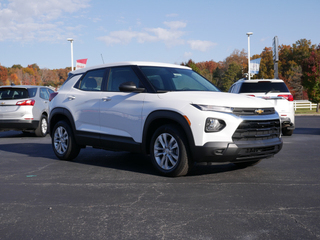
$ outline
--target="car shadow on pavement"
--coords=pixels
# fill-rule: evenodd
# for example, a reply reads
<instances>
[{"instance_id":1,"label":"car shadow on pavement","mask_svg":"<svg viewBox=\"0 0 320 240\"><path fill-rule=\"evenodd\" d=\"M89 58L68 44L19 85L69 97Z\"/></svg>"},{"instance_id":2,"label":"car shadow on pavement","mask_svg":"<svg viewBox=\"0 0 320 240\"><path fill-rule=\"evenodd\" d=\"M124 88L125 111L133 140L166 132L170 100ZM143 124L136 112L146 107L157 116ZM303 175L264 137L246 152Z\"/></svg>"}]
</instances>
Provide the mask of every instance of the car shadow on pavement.
<instances>
[{"instance_id":1,"label":"car shadow on pavement","mask_svg":"<svg viewBox=\"0 0 320 240\"><path fill-rule=\"evenodd\" d=\"M294 134L299 134L314 135L320 135L320 128L296 128L293 133Z\"/></svg>"},{"instance_id":2,"label":"car shadow on pavement","mask_svg":"<svg viewBox=\"0 0 320 240\"><path fill-rule=\"evenodd\" d=\"M95 149L88 147L81 150L79 155L70 163L79 164L85 164L95 166L139 173L151 175L162 176L162 175L158 173L152 164L149 157L142 154L131 153L127 152L116 152L99 149ZM7 132L1 132L0 139L12 139L17 138L22 139L23 142L15 143L8 143L0 144L0 151L25 155L35 158L45 158L60 161L55 155L50 142L45 138L34 138L34 133L24 133L16 131L11 131ZM226 164L212 165L204 163L195 163L190 172L187 176L193 176L215 174L238 170L239 168L232 164ZM40 140L43 142L32 142ZM43 140L48 141L48 143L44 143Z\"/></svg>"},{"instance_id":3,"label":"car shadow on pavement","mask_svg":"<svg viewBox=\"0 0 320 240\"><path fill-rule=\"evenodd\" d=\"M14 131L2 131L0 136L0 140L2 138L23 138L32 137L36 137L34 132L30 132Z\"/></svg>"},{"instance_id":4,"label":"car shadow on pavement","mask_svg":"<svg viewBox=\"0 0 320 240\"><path fill-rule=\"evenodd\" d=\"M0 144L0 151L7 152L16 153L26 155L30 157L39 158L45 158L54 159L55 157L54 153L50 144L40 143L31 143L25 142L27 143L15 143L9 144L11 143L5 144Z\"/></svg>"},{"instance_id":5,"label":"car shadow on pavement","mask_svg":"<svg viewBox=\"0 0 320 240\"><path fill-rule=\"evenodd\" d=\"M115 152L103 150L93 150L94 152L91 151L89 146L87 149L82 149L78 157L72 162L77 163L109 168L151 175L163 176L155 170L151 162L150 157L140 154L125 152ZM204 163L195 163L190 171L187 176L195 176L202 175L215 174L238 170L241 169L240 168L231 163L213 165Z\"/></svg>"}]
</instances>

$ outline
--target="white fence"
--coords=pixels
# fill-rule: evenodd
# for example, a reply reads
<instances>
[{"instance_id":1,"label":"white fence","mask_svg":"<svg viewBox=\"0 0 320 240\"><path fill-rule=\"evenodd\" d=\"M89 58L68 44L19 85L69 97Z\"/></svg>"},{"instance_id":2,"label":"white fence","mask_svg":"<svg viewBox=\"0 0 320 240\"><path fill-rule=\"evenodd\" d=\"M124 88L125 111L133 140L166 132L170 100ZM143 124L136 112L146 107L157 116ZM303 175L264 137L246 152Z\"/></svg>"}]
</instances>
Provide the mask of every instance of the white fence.
<instances>
[{"instance_id":1,"label":"white fence","mask_svg":"<svg viewBox=\"0 0 320 240\"><path fill-rule=\"evenodd\" d=\"M298 109L307 108L311 110L312 110L312 109L317 107L317 104L315 104L307 100L295 100L294 103L294 110Z\"/></svg>"}]
</instances>

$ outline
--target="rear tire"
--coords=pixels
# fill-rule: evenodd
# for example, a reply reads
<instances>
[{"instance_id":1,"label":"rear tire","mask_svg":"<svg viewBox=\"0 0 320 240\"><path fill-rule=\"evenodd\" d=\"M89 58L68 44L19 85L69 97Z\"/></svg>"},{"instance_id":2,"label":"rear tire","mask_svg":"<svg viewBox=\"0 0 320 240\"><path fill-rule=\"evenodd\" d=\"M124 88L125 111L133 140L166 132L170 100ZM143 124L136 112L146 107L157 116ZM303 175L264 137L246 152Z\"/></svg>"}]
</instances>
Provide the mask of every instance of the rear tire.
<instances>
[{"instance_id":1,"label":"rear tire","mask_svg":"<svg viewBox=\"0 0 320 240\"><path fill-rule=\"evenodd\" d=\"M45 137L47 135L48 125L47 117L44 115L42 115L40 119L39 124L36 130L35 131L35 135L38 137Z\"/></svg>"},{"instance_id":2,"label":"rear tire","mask_svg":"<svg viewBox=\"0 0 320 240\"><path fill-rule=\"evenodd\" d=\"M150 146L151 160L156 169L163 175L168 176L175 177L182 176L187 174L190 168L192 162L186 148L187 142L182 132L178 126L174 124L168 124L160 127L156 130L152 137Z\"/></svg>"},{"instance_id":3,"label":"rear tire","mask_svg":"<svg viewBox=\"0 0 320 240\"><path fill-rule=\"evenodd\" d=\"M59 159L64 160L72 160L77 157L79 153L81 148L76 144L74 136L72 131L71 128L67 122L63 121L59 121L54 127L53 129L52 142L52 146L55 154Z\"/></svg>"}]
</instances>

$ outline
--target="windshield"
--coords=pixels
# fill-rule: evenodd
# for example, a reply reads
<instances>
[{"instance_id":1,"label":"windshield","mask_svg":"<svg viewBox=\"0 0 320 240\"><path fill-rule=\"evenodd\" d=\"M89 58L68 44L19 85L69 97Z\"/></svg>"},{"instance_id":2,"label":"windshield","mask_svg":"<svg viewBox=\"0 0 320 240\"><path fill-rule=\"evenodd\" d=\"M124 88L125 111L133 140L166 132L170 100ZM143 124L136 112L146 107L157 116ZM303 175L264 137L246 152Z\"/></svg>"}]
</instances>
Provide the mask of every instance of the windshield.
<instances>
[{"instance_id":1,"label":"windshield","mask_svg":"<svg viewBox=\"0 0 320 240\"><path fill-rule=\"evenodd\" d=\"M262 82L252 83L243 83L240 90L240 93L258 93L277 92L289 92L288 88L286 87L285 83L281 82L276 82L264 81L260 81Z\"/></svg>"},{"instance_id":2,"label":"windshield","mask_svg":"<svg viewBox=\"0 0 320 240\"><path fill-rule=\"evenodd\" d=\"M35 97L37 90L37 88L27 88L29 89L21 88L0 88L0 100L20 99Z\"/></svg>"},{"instance_id":3,"label":"windshield","mask_svg":"<svg viewBox=\"0 0 320 240\"><path fill-rule=\"evenodd\" d=\"M169 91L219 91L213 84L203 77L197 73L191 70L187 69L175 68L159 67L141 66L140 68L144 74L148 79L153 86L158 92Z\"/></svg>"}]
</instances>

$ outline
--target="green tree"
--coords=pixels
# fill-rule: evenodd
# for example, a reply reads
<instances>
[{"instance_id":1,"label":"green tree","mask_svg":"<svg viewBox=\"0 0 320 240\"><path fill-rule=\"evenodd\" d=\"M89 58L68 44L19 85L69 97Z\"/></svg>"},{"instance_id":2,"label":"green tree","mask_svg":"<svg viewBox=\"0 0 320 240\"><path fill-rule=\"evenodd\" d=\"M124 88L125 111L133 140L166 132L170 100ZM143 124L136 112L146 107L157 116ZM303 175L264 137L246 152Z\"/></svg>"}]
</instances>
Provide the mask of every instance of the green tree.
<instances>
[{"instance_id":1,"label":"green tree","mask_svg":"<svg viewBox=\"0 0 320 240\"><path fill-rule=\"evenodd\" d=\"M20 64L16 64L14 65L10 68L17 69L22 69L23 68Z\"/></svg>"},{"instance_id":2,"label":"green tree","mask_svg":"<svg viewBox=\"0 0 320 240\"><path fill-rule=\"evenodd\" d=\"M242 67L241 65L234 62L229 65L229 66L223 77L222 88L223 91L228 91L232 84L241 78L242 74Z\"/></svg>"},{"instance_id":3,"label":"green tree","mask_svg":"<svg viewBox=\"0 0 320 240\"><path fill-rule=\"evenodd\" d=\"M195 62L190 59L187 63L182 63L182 65L187 66L191 68L192 68L193 71L200 73L200 69L199 68L196 64Z\"/></svg>"},{"instance_id":4,"label":"green tree","mask_svg":"<svg viewBox=\"0 0 320 240\"><path fill-rule=\"evenodd\" d=\"M224 72L219 66L213 71L212 77L213 75L213 82L217 87L221 89L222 87L222 80Z\"/></svg>"},{"instance_id":5,"label":"green tree","mask_svg":"<svg viewBox=\"0 0 320 240\"><path fill-rule=\"evenodd\" d=\"M274 77L274 69L273 56L272 52L271 47L265 47L263 51L260 55L261 56L260 69L258 74L253 77L256 79L273 79Z\"/></svg>"},{"instance_id":6,"label":"green tree","mask_svg":"<svg viewBox=\"0 0 320 240\"><path fill-rule=\"evenodd\" d=\"M296 43L292 45L292 53L293 59L297 64L301 65L304 60L309 58L312 51L313 51L316 49L316 45L312 45L310 40L303 39L299 39L301 40L296 41Z\"/></svg>"}]
</instances>

